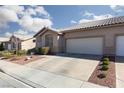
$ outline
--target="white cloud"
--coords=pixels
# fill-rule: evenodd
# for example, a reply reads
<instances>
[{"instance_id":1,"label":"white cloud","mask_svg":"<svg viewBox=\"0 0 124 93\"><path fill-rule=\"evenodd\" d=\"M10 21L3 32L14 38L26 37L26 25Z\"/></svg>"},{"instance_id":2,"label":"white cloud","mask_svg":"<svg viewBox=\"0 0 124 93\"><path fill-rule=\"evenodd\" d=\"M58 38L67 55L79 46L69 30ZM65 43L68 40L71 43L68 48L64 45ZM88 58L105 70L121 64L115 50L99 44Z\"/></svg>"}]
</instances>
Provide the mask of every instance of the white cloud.
<instances>
[{"instance_id":1,"label":"white cloud","mask_svg":"<svg viewBox=\"0 0 124 93\"><path fill-rule=\"evenodd\" d=\"M33 20L31 16L27 15L25 16L24 16L19 20L19 24L24 28L26 27L27 29L27 27L32 25L33 24Z\"/></svg>"},{"instance_id":2,"label":"white cloud","mask_svg":"<svg viewBox=\"0 0 124 93\"><path fill-rule=\"evenodd\" d=\"M85 12L84 16L88 15L86 16L90 17L89 16L93 18L88 19L90 18L84 18L79 20L79 23L87 22L96 20L100 20L113 17L113 15L109 14L97 15L93 14L95 13Z\"/></svg>"},{"instance_id":3,"label":"white cloud","mask_svg":"<svg viewBox=\"0 0 124 93\"><path fill-rule=\"evenodd\" d=\"M25 11L25 15L36 15L36 11L35 10L31 8L27 8Z\"/></svg>"},{"instance_id":4,"label":"white cloud","mask_svg":"<svg viewBox=\"0 0 124 93\"><path fill-rule=\"evenodd\" d=\"M29 6L27 7L15 5L13 6L7 5L9 6L0 6L0 28L4 28L9 27L8 23L10 22L14 22L18 24L19 26L20 24L20 26L19 30L18 30L14 32L12 32L18 36L23 37L25 36L26 38L26 36L29 37L33 34L31 33L37 32L45 26L47 27L51 27L53 23L52 23L51 19L48 18L50 18L50 14L45 10L43 6ZM6 31L5 36L10 36L13 34L9 32L7 32Z\"/></svg>"},{"instance_id":5,"label":"white cloud","mask_svg":"<svg viewBox=\"0 0 124 93\"><path fill-rule=\"evenodd\" d=\"M92 21L94 19L83 19L79 20L79 23L82 23Z\"/></svg>"},{"instance_id":6,"label":"white cloud","mask_svg":"<svg viewBox=\"0 0 124 93\"><path fill-rule=\"evenodd\" d=\"M28 34L28 32L21 29L19 29L19 30L14 32L15 34L26 35Z\"/></svg>"},{"instance_id":7,"label":"white cloud","mask_svg":"<svg viewBox=\"0 0 124 93\"><path fill-rule=\"evenodd\" d=\"M110 5L110 7L113 11L118 12L123 12L124 8L124 5Z\"/></svg>"},{"instance_id":8,"label":"white cloud","mask_svg":"<svg viewBox=\"0 0 124 93\"><path fill-rule=\"evenodd\" d=\"M19 23L22 28L26 30L36 32L43 28L44 26L47 27L51 27L53 23L52 22L50 19L34 18L33 18L30 16L24 16L22 19L21 18Z\"/></svg>"},{"instance_id":9,"label":"white cloud","mask_svg":"<svg viewBox=\"0 0 124 93\"><path fill-rule=\"evenodd\" d=\"M6 27L8 26L6 25L10 22L17 22L18 21L18 17L16 13L14 11L1 7L0 8L0 26L1 28Z\"/></svg>"},{"instance_id":10,"label":"white cloud","mask_svg":"<svg viewBox=\"0 0 124 93\"><path fill-rule=\"evenodd\" d=\"M113 17L114 16L110 14L106 14L104 15L94 15L93 18L95 20L99 20L109 18Z\"/></svg>"},{"instance_id":11,"label":"white cloud","mask_svg":"<svg viewBox=\"0 0 124 93\"><path fill-rule=\"evenodd\" d=\"M19 38L23 40L26 39L33 37L33 34L30 34L26 31L24 31L20 29L19 30L12 33L11 32L7 32L5 33L5 37L12 37L10 36L14 35Z\"/></svg>"},{"instance_id":12,"label":"white cloud","mask_svg":"<svg viewBox=\"0 0 124 93\"><path fill-rule=\"evenodd\" d=\"M15 13L20 14L24 11L24 6L12 5L8 5L4 6L1 7L11 10L13 10Z\"/></svg>"},{"instance_id":13,"label":"white cloud","mask_svg":"<svg viewBox=\"0 0 124 93\"><path fill-rule=\"evenodd\" d=\"M16 22L16 23L21 25L22 27L26 27L26 28L30 26L31 26L31 30L33 28L39 28L39 26L40 24L42 29L42 26L50 26L52 25L52 21L48 18L50 16L48 12L45 10L43 6L36 6L25 8L23 7L25 6L19 6L15 5L17 6L13 6L7 5L9 6L0 6L0 27L4 27L3 28L7 27L9 22ZM36 16L38 15L42 15L46 16L45 20L44 18L40 18ZM37 24L33 26L35 27L32 27L34 23L35 24ZM32 15L35 15L35 17L32 17ZM36 30L38 29L33 29Z\"/></svg>"},{"instance_id":14,"label":"white cloud","mask_svg":"<svg viewBox=\"0 0 124 93\"><path fill-rule=\"evenodd\" d=\"M71 20L71 24L76 24L77 22L75 20Z\"/></svg>"},{"instance_id":15,"label":"white cloud","mask_svg":"<svg viewBox=\"0 0 124 93\"><path fill-rule=\"evenodd\" d=\"M94 15L95 14L87 11L85 11L84 16L88 16L89 17Z\"/></svg>"},{"instance_id":16,"label":"white cloud","mask_svg":"<svg viewBox=\"0 0 124 93\"><path fill-rule=\"evenodd\" d=\"M7 33L6 31L5 36L8 37L12 36L12 33L8 32Z\"/></svg>"},{"instance_id":17,"label":"white cloud","mask_svg":"<svg viewBox=\"0 0 124 93\"><path fill-rule=\"evenodd\" d=\"M50 16L48 12L45 10L43 6L37 6L36 5L35 10L39 15L43 15L41 14L48 16L49 17Z\"/></svg>"}]
</instances>

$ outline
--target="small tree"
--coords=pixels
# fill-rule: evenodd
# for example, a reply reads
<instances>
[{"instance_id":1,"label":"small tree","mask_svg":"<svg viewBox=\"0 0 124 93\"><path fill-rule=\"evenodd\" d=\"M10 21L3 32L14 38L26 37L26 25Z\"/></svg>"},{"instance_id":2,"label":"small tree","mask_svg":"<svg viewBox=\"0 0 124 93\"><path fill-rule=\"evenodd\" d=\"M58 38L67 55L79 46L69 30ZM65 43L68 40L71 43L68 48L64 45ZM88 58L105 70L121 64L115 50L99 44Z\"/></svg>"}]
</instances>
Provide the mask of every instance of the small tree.
<instances>
[{"instance_id":1,"label":"small tree","mask_svg":"<svg viewBox=\"0 0 124 93\"><path fill-rule=\"evenodd\" d=\"M4 51L4 47L2 42L0 45L0 51Z\"/></svg>"}]
</instances>

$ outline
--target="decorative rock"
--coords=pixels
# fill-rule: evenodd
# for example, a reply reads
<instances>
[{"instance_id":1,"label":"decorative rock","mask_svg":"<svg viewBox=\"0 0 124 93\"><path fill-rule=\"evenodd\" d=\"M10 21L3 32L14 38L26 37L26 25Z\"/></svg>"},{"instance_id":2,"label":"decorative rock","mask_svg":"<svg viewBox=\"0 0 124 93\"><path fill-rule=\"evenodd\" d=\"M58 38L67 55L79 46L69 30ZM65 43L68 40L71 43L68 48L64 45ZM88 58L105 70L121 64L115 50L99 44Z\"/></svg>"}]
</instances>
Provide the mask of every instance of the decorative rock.
<instances>
[{"instance_id":1,"label":"decorative rock","mask_svg":"<svg viewBox=\"0 0 124 93\"><path fill-rule=\"evenodd\" d=\"M27 57L27 60L32 59L29 57Z\"/></svg>"},{"instance_id":2,"label":"decorative rock","mask_svg":"<svg viewBox=\"0 0 124 93\"><path fill-rule=\"evenodd\" d=\"M27 56L25 60L26 61L30 59L31 59L31 58Z\"/></svg>"}]
</instances>

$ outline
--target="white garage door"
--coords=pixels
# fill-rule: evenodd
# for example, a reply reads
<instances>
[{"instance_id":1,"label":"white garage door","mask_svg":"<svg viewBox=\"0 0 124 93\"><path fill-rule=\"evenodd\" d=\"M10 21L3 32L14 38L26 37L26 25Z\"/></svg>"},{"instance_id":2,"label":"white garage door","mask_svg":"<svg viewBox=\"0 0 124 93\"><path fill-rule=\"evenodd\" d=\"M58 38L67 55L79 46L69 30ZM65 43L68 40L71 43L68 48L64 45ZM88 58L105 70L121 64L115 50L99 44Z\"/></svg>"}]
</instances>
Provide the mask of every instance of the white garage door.
<instances>
[{"instance_id":1,"label":"white garage door","mask_svg":"<svg viewBox=\"0 0 124 93\"><path fill-rule=\"evenodd\" d=\"M67 39L66 44L66 50L67 48L66 52L68 53L72 53L85 54L91 54L102 55L103 45L103 38L99 37L97 38L87 38L73 39Z\"/></svg>"},{"instance_id":2,"label":"white garage door","mask_svg":"<svg viewBox=\"0 0 124 93\"><path fill-rule=\"evenodd\" d=\"M117 36L116 41L116 55L119 56L124 56L124 36Z\"/></svg>"}]
</instances>

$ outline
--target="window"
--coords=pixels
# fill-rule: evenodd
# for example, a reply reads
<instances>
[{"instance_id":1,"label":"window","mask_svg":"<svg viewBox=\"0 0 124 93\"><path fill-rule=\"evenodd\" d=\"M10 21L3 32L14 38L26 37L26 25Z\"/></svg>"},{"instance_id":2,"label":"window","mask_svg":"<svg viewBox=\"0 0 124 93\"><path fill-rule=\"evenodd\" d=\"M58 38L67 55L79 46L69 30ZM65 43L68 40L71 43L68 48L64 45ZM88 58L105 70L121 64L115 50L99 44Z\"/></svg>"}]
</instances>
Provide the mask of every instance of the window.
<instances>
[{"instance_id":1,"label":"window","mask_svg":"<svg viewBox=\"0 0 124 93\"><path fill-rule=\"evenodd\" d=\"M16 47L14 42L12 42L12 48L15 49Z\"/></svg>"},{"instance_id":2,"label":"window","mask_svg":"<svg viewBox=\"0 0 124 93\"><path fill-rule=\"evenodd\" d=\"M51 48L53 47L53 36L50 34L49 34L45 36L45 46L47 46Z\"/></svg>"}]
</instances>

